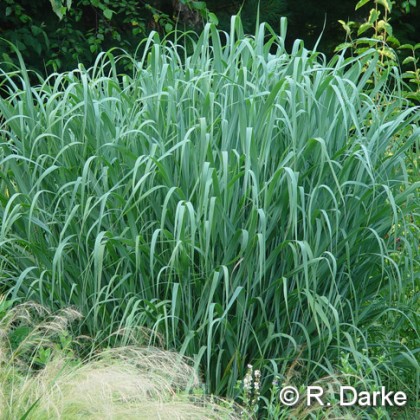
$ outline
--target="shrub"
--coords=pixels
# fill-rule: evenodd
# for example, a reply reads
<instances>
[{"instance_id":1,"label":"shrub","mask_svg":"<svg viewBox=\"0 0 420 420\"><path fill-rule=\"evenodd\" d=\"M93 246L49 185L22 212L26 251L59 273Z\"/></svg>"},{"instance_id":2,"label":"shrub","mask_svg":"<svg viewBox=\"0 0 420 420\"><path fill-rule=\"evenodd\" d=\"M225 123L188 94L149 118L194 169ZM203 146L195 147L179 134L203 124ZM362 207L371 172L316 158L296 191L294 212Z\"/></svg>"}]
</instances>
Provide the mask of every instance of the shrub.
<instances>
[{"instance_id":1,"label":"shrub","mask_svg":"<svg viewBox=\"0 0 420 420\"><path fill-rule=\"evenodd\" d=\"M47 72L73 68L80 62L87 66L91 66L98 52L117 46L128 51L134 51L137 45L152 28L164 33L172 31L176 22L180 25L201 23L201 18L209 16L202 1L200 10L195 9L199 3L188 1L164 8L164 2L155 1L141 2L134 0L121 0L117 1L107 0L42 0L36 3L26 0L6 0L0 3L0 36L15 45L30 66L40 72ZM1 60L7 62L15 62L12 49L2 42ZM212 13L209 17L215 19Z\"/></svg>"}]
</instances>

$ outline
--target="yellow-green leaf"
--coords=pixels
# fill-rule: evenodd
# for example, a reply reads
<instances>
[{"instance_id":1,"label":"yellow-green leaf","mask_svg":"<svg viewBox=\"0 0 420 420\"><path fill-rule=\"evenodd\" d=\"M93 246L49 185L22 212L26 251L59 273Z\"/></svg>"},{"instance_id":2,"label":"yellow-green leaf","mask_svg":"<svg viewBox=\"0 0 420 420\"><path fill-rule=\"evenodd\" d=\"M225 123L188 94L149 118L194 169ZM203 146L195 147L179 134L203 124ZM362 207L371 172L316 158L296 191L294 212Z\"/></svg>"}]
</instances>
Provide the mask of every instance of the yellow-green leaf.
<instances>
[{"instance_id":1,"label":"yellow-green leaf","mask_svg":"<svg viewBox=\"0 0 420 420\"><path fill-rule=\"evenodd\" d=\"M388 59L395 60L396 58L396 57L393 51L389 48L383 48L380 50L380 54L385 57L390 58Z\"/></svg>"},{"instance_id":2,"label":"yellow-green leaf","mask_svg":"<svg viewBox=\"0 0 420 420\"><path fill-rule=\"evenodd\" d=\"M218 18L217 17L214 13L210 12L208 15L208 19L210 23L215 25L217 26L219 22Z\"/></svg>"},{"instance_id":3,"label":"yellow-green leaf","mask_svg":"<svg viewBox=\"0 0 420 420\"><path fill-rule=\"evenodd\" d=\"M387 38L388 45L389 44L394 48L398 48L400 45L400 43L398 39L391 35Z\"/></svg>"},{"instance_id":4,"label":"yellow-green leaf","mask_svg":"<svg viewBox=\"0 0 420 420\"><path fill-rule=\"evenodd\" d=\"M377 4L379 4L383 6L388 12L391 12L392 8L392 5L390 1L388 0L375 0Z\"/></svg>"},{"instance_id":5,"label":"yellow-green leaf","mask_svg":"<svg viewBox=\"0 0 420 420\"><path fill-rule=\"evenodd\" d=\"M411 56L410 56L406 58L405 58L402 63L403 65L413 62L415 62L415 58Z\"/></svg>"},{"instance_id":6,"label":"yellow-green leaf","mask_svg":"<svg viewBox=\"0 0 420 420\"><path fill-rule=\"evenodd\" d=\"M371 23L367 22L361 25L358 30L358 34L359 36L365 32L369 29L373 27L373 25Z\"/></svg>"},{"instance_id":7,"label":"yellow-green leaf","mask_svg":"<svg viewBox=\"0 0 420 420\"><path fill-rule=\"evenodd\" d=\"M109 9L105 9L103 12L103 13L106 19L107 18L109 20L111 20L113 13L113 11Z\"/></svg>"},{"instance_id":8,"label":"yellow-green leaf","mask_svg":"<svg viewBox=\"0 0 420 420\"><path fill-rule=\"evenodd\" d=\"M372 24L376 22L380 14L380 11L375 9L371 9L370 12L368 22Z\"/></svg>"},{"instance_id":9,"label":"yellow-green leaf","mask_svg":"<svg viewBox=\"0 0 420 420\"><path fill-rule=\"evenodd\" d=\"M349 35L351 34L351 29L347 23L342 20L338 20L339 24L340 23L348 36Z\"/></svg>"},{"instance_id":10,"label":"yellow-green leaf","mask_svg":"<svg viewBox=\"0 0 420 420\"><path fill-rule=\"evenodd\" d=\"M350 43L342 43L338 45L334 50L334 52L338 52L348 48L352 47L352 44Z\"/></svg>"},{"instance_id":11,"label":"yellow-green leaf","mask_svg":"<svg viewBox=\"0 0 420 420\"><path fill-rule=\"evenodd\" d=\"M60 20L63 18L63 14L61 9L62 7L61 1L59 0L50 0L51 5L54 12L59 18Z\"/></svg>"},{"instance_id":12,"label":"yellow-green leaf","mask_svg":"<svg viewBox=\"0 0 420 420\"><path fill-rule=\"evenodd\" d=\"M383 20L380 20L377 24L377 29L380 31L385 31L387 34L392 35L393 33L392 26L388 23Z\"/></svg>"},{"instance_id":13,"label":"yellow-green leaf","mask_svg":"<svg viewBox=\"0 0 420 420\"><path fill-rule=\"evenodd\" d=\"M370 1L371 0L360 0L356 5L355 10L357 10Z\"/></svg>"}]
</instances>

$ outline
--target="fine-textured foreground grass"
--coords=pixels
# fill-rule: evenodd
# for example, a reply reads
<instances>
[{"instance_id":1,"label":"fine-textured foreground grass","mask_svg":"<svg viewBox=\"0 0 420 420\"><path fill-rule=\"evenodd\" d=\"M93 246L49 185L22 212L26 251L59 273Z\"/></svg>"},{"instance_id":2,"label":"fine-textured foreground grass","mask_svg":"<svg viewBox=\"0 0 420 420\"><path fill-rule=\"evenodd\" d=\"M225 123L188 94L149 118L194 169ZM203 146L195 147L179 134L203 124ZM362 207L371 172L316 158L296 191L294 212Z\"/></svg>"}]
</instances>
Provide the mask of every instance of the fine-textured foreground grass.
<instances>
[{"instance_id":1,"label":"fine-textured foreground grass","mask_svg":"<svg viewBox=\"0 0 420 420\"><path fill-rule=\"evenodd\" d=\"M31 84L25 67L1 75L3 98L0 102L0 281L12 298L25 297L56 308L73 305L85 315L84 329L99 339L110 335L116 329L146 327L164 339L163 344L193 358L201 368L209 391L234 396L237 381L244 377L248 362L262 370L262 393L266 395L276 374L284 382L301 385L340 371L357 378L358 387L386 385L409 393L411 400L419 389L418 328L419 234L419 187L405 163L419 137L418 109L408 108L399 96L398 72L377 72L378 60L372 50L357 58L334 57L328 64L321 55L307 51L298 40L289 54L284 48L285 20L279 37L262 24L253 37L244 37L239 19L233 17L230 34L219 34L213 25L207 25L189 56L182 44L160 41L155 33L149 37L131 75L118 75L116 60L110 52L98 58L95 68L54 75Z\"/></svg>"},{"instance_id":2,"label":"fine-textured foreground grass","mask_svg":"<svg viewBox=\"0 0 420 420\"><path fill-rule=\"evenodd\" d=\"M91 420L162 419L238 419L240 411L235 412L235 404L221 401L217 403L197 394L199 383L195 370L175 353L157 349L128 346L101 351L85 361L77 358L74 350L76 342L69 332L69 324L81 315L68 307L52 315L46 308L30 303L18 305L12 309L3 310L6 303L0 295L0 420L29 419ZM86 337L79 337L79 341L86 341Z\"/></svg>"}]
</instances>

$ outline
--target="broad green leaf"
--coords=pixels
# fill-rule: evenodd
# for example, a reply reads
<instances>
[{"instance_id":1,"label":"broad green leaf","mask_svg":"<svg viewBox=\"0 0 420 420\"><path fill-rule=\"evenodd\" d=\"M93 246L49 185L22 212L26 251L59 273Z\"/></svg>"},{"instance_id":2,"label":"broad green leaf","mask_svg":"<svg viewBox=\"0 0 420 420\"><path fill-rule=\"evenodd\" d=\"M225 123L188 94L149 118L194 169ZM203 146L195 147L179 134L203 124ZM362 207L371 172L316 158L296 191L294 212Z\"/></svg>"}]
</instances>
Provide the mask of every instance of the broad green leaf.
<instances>
[{"instance_id":1,"label":"broad green leaf","mask_svg":"<svg viewBox=\"0 0 420 420\"><path fill-rule=\"evenodd\" d=\"M398 39L391 35L387 37L387 42L394 48L398 48L400 47L400 43Z\"/></svg>"},{"instance_id":2,"label":"broad green leaf","mask_svg":"<svg viewBox=\"0 0 420 420\"><path fill-rule=\"evenodd\" d=\"M350 48L354 45L353 44L348 42L346 43L342 43L337 46L334 51L337 52L344 50L348 48Z\"/></svg>"},{"instance_id":3,"label":"broad green leaf","mask_svg":"<svg viewBox=\"0 0 420 420\"><path fill-rule=\"evenodd\" d=\"M103 12L104 16L109 20L111 20L112 19L113 11L109 9L105 9Z\"/></svg>"},{"instance_id":4,"label":"broad green leaf","mask_svg":"<svg viewBox=\"0 0 420 420\"><path fill-rule=\"evenodd\" d=\"M407 57L403 60L402 64L405 65L405 64L414 63L416 61L414 57L410 56L408 57Z\"/></svg>"},{"instance_id":5,"label":"broad green leaf","mask_svg":"<svg viewBox=\"0 0 420 420\"><path fill-rule=\"evenodd\" d=\"M193 1L192 3L191 1L191 5L194 9L198 10L202 10L206 9L206 2L202 1Z\"/></svg>"},{"instance_id":6,"label":"broad green leaf","mask_svg":"<svg viewBox=\"0 0 420 420\"><path fill-rule=\"evenodd\" d=\"M63 17L62 7L62 3L61 0L50 0L51 5L54 12L59 18L61 20Z\"/></svg>"},{"instance_id":7,"label":"broad green leaf","mask_svg":"<svg viewBox=\"0 0 420 420\"><path fill-rule=\"evenodd\" d=\"M413 45L411 44L404 44L399 47L401 49L408 49L413 50Z\"/></svg>"},{"instance_id":8,"label":"broad green leaf","mask_svg":"<svg viewBox=\"0 0 420 420\"><path fill-rule=\"evenodd\" d=\"M368 22L361 24L358 30L358 34L359 36L368 30L374 27L373 26L371 23Z\"/></svg>"},{"instance_id":9,"label":"broad green leaf","mask_svg":"<svg viewBox=\"0 0 420 420\"><path fill-rule=\"evenodd\" d=\"M389 48L384 47L379 50L380 54L392 60L396 60L396 56L393 50Z\"/></svg>"},{"instance_id":10,"label":"broad green leaf","mask_svg":"<svg viewBox=\"0 0 420 420\"><path fill-rule=\"evenodd\" d=\"M360 1L356 4L355 9L356 10L357 10L369 2L371 0L358 0Z\"/></svg>"},{"instance_id":11,"label":"broad green leaf","mask_svg":"<svg viewBox=\"0 0 420 420\"><path fill-rule=\"evenodd\" d=\"M369 23L374 24L377 20L380 14L380 11L375 9L371 9L370 12L368 20Z\"/></svg>"},{"instance_id":12,"label":"broad green leaf","mask_svg":"<svg viewBox=\"0 0 420 420\"><path fill-rule=\"evenodd\" d=\"M342 20L338 20L339 24L340 23L348 36L349 35L351 34L351 29L347 22L346 22Z\"/></svg>"},{"instance_id":13,"label":"broad green leaf","mask_svg":"<svg viewBox=\"0 0 420 420\"><path fill-rule=\"evenodd\" d=\"M208 19L210 23L216 25L216 27L219 23L219 21L217 17L214 13L210 12L208 15Z\"/></svg>"},{"instance_id":14,"label":"broad green leaf","mask_svg":"<svg viewBox=\"0 0 420 420\"><path fill-rule=\"evenodd\" d=\"M390 0L375 0L376 2L377 3L381 5L389 12L391 12L392 8L392 4Z\"/></svg>"},{"instance_id":15,"label":"broad green leaf","mask_svg":"<svg viewBox=\"0 0 420 420\"><path fill-rule=\"evenodd\" d=\"M389 23L384 21L385 20L379 20L381 21L377 22L377 27L379 31L386 31L386 33L391 35L392 37L393 32L392 27Z\"/></svg>"}]
</instances>

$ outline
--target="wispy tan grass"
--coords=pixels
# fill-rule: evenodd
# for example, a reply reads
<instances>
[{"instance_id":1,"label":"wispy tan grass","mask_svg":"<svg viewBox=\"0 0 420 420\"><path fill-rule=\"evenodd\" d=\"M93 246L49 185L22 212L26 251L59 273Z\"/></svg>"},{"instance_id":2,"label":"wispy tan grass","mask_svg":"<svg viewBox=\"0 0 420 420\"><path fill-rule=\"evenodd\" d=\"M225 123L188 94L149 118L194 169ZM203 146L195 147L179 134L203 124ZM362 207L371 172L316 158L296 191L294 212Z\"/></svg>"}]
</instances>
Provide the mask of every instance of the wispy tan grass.
<instances>
[{"instance_id":1,"label":"wispy tan grass","mask_svg":"<svg viewBox=\"0 0 420 420\"><path fill-rule=\"evenodd\" d=\"M8 311L0 321L0 419L14 419L19 418L38 419L203 419L236 418L234 406L223 401L216 402L200 393L200 381L194 369L179 354L155 348L145 348L130 346L102 350L86 361L78 360L69 349L58 346L56 337L67 332L68 324L80 316L77 312L71 309L52 314L42 306L33 304L22 304ZM37 355L44 349L51 349L51 357L41 368L36 366ZM24 326L31 328L21 342L13 345L13 333Z\"/></svg>"}]
</instances>

